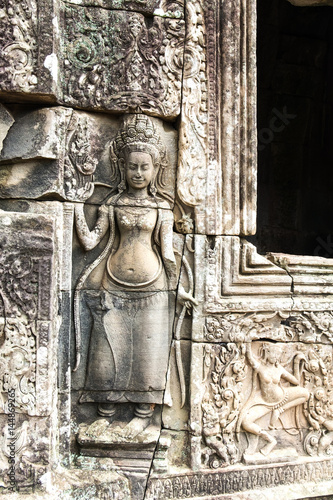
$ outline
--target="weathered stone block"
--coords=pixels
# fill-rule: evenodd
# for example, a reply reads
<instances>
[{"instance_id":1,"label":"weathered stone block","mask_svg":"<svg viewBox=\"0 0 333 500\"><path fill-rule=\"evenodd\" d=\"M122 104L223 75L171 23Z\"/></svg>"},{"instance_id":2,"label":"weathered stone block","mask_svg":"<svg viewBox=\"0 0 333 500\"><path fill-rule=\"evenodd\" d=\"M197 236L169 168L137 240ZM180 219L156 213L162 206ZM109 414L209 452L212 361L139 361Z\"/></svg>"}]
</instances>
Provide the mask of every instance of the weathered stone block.
<instances>
[{"instance_id":1,"label":"weathered stone block","mask_svg":"<svg viewBox=\"0 0 333 500\"><path fill-rule=\"evenodd\" d=\"M13 117L7 109L1 104L0 107L0 148L2 148L2 144L4 139L6 136L9 129L12 125L14 123L14 119Z\"/></svg>"},{"instance_id":2,"label":"weathered stone block","mask_svg":"<svg viewBox=\"0 0 333 500\"><path fill-rule=\"evenodd\" d=\"M64 32L61 77L63 93L63 100L66 104L84 108L110 110L118 112L134 112L143 111L166 118L175 118L179 113L180 109L184 30L184 20L158 17L145 18L143 14L123 11L111 11L94 7L86 7L64 4L63 22Z\"/></svg>"},{"instance_id":3,"label":"weathered stone block","mask_svg":"<svg viewBox=\"0 0 333 500\"><path fill-rule=\"evenodd\" d=\"M102 7L111 10L124 10L140 12L151 15L153 14L165 17L169 17L182 18L184 14L184 0L110 0L67 0L68 3L81 6L91 6Z\"/></svg>"},{"instance_id":4,"label":"weathered stone block","mask_svg":"<svg viewBox=\"0 0 333 500\"><path fill-rule=\"evenodd\" d=\"M17 118L8 132L3 142L3 146L0 156L0 167L1 185L0 194L1 198L38 198L44 195L64 195L64 170L63 165L64 161L66 132L73 111L58 107L53 108L45 108L25 113Z\"/></svg>"},{"instance_id":5,"label":"weathered stone block","mask_svg":"<svg viewBox=\"0 0 333 500\"><path fill-rule=\"evenodd\" d=\"M5 491L14 491L18 488L28 493L42 486L43 478L54 462L56 451L53 445L56 441L57 409L57 400L55 396L57 389L57 344L60 319L58 307L58 291L61 283L63 210L59 203L46 202L42 204L19 201L1 201L0 228L1 261L0 265L1 285L0 377L0 410L3 430L1 448L1 475L4 479ZM14 476L9 476L8 450L14 454L16 459Z\"/></svg>"},{"instance_id":6,"label":"weathered stone block","mask_svg":"<svg viewBox=\"0 0 333 500\"><path fill-rule=\"evenodd\" d=\"M2 26L0 37L1 56L0 69L0 92L3 97L10 100L14 98L22 100L39 100L45 102L56 102L58 70L57 65L57 56L58 34L56 27L59 5L51 0L40 0L31 2L25 1L18 3L11 0L7 2L2 1L0 5L0 15Z\"/></svg>"},{"instance_id":7,"label":"weathered stone block","mask_svg":"<svg viewBox=\"0 0 333 500\"><path fill-rule=\"evenodd\" d=\"M119 124L118 119L109 115L80 112L62 107L54 107L28 111L23 108L15 115L15 121L10 128L6 127L6 135L0 155L0 177L1 181L0 198L39 198L43 196L79 201L85 200L88 193L92 194L94 180L95 192L88 202L100 205L111 191L116 192L120 176L113 178L112 163L110 156L110 144L116 135ZM164 173L165 190L172 199L175 194L175 173L177 158L177 134L172 126L164 125L159 119L154 122L166 145L168 163Z\"/></svg>"}]
</instances>

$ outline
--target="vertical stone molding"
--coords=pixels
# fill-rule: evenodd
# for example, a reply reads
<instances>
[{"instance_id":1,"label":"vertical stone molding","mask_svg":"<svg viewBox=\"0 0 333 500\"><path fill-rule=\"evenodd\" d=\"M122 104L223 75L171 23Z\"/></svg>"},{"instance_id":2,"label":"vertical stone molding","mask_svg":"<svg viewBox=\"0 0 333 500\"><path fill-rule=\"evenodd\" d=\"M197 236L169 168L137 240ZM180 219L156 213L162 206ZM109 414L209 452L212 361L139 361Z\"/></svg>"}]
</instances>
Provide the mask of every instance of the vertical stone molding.
<instances>
[{"instance_id":1,"label":"vertical stone molding","mask_svg":"<svg viewBox=\"0 0 333 500\"><path fill-rule=\"evenodd\" d=\"M53 445L57 438L58 432L57 403L57 356L58 334L61 319L59 315L59 291L61 283L62 253L63 242L62 233L62 206L57 202L32 203L26 202L2 202L0 222L1 226L1 298L0 391L2 432L1 441L1 474L6 489L11 487L10 468L14 465L16 486L20 488L30 487L31 482L41 486L41 478L52 466L57 452Z\"/></svg>"},{"instance_id":2,"label":"vertical stone molding","mask_svg":"<svg viewBox=\"0 0 333 500\"><path fill-rule=\"evenodd\" d=\"M210 2L190 1L186 3L187 36L185 44L185 59L183 89L184 95L180 129L180 157L178 190L180 198L185 204L194 207L196 226L196 232L203 234L228 234L241 235L254 234L256 214L256 108L255 104L256 94L255 44L256 40L256 15L255 4L251 1L233 1L220 4L213 0Z\"/></svg>"},{"instance_id":3,"label":"vertical stone molding","mask_svg":"<svg viewBox=\"0 0 333 500\"><path fill-rule=\"evenodd\" d=\"M1 55L0 64L0 92L3 99L55 102L58 91L58 82L59 12L59 3L48 0L40 0L32 1L24 0L23 2L3 1L0 6L0 12L2 24L0 38Z\"/></svg>"}]
</instances>

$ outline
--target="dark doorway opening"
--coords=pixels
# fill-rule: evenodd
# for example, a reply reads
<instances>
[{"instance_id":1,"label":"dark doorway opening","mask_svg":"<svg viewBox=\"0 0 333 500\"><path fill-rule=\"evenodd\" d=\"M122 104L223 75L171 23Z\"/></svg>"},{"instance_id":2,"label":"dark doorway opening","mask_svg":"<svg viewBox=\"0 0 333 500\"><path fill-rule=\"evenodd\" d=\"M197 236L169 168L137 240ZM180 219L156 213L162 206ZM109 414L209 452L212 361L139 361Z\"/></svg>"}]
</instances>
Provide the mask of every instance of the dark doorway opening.
<instances>
[{"instance_id":1,"label":"dark doorway opening","mask_svg":"<svg viewBox=\"0 0 333 500\"><path fill-rule=\"evenodd\" d=\"M261 254L267 251L296 254L317 255L333 258L333 7L296 7L284 0L258 0L258 225L256 243Z\"/></svg>"}]
</instances>

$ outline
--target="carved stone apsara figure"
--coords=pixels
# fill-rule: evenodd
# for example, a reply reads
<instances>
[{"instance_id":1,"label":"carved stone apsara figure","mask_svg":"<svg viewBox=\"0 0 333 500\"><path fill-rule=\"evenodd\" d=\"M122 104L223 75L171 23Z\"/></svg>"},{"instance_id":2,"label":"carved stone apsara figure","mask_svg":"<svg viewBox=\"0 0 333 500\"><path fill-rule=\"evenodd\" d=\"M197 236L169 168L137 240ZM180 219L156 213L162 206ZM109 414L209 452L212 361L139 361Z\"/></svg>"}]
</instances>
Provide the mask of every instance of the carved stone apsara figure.
<instances>
[{"instance_id":1,"label":"carved stone apsara figure","mask_svg":"<svg viewBox=\"0 0 333 500\"><path fill-rule=\"evenodd\" d=\"M255 359L252 353L250 343L248 343L246 352L248 361L254 370L253 385L251 394L249 399L241 413L240 419L240 423L243 429L252 435L257 437L255 444L260 436L268 443L259 451L264 455L268 455L273 449L277 443L276 439L261 427L257 422L260 418L268 414L271 414L269 428L274 430L281 414L291 408L301 405L307 401L309 397L309 391L299 386L300 382L297 378L286 370L281 363L281 346L271 343L264 343L261 348L261 361ZM296 387L290 387L282 386L281 381L283 379ZM255 450L255 446L250 445L246 453L251 455Z\"/></svg>"},{"instance_id":2,"label":"carved stone apsara figure","mask_svg":"<svg viewBox=\"0 0 333 500\"><path fill-rule=\"evenodd\" d=\"M165 387L171 337L169 314L169 302L177 283L176 261L172 245L173 229L173 215L164 188L164 176L167 165L165 149L151 120L144 115L128 115L111 146L111 157L114 174L112 181L118 184L118 193L109 196L99 210L98 220L90 232L85 219L82 204L77 204L75 212L77 233L82 244L87 251L93 249L109 231L108 241L101 255L82 275L78 288L100 268L101 279L97 282L99 302L91 307L93 323L90 340L85 386L80 402L97 402L99 415L111 417L116 413L115 403L135 402L135 416L125 429L125 435L134 436L148 425L156 404L162 404ZM192 300L187 295L184 300Z\"/></svg>"}]
</instances>

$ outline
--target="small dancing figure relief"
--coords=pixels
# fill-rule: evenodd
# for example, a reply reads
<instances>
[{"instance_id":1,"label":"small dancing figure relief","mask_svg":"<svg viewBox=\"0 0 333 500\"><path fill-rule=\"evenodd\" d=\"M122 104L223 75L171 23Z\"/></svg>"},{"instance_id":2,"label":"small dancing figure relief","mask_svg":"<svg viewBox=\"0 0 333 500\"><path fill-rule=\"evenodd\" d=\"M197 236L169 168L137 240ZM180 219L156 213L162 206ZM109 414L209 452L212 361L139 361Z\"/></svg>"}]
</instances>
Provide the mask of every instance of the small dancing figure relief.
<instances>
[{"instance_id":1,"label":"small dancing figure relief","mask_svg":"<svg viewBox=\"0 0 333 500\"><path fill-rule=\"evenodd\" d=\"M258 445L259 436L267 443L260 449L260 453L265 456L269 455L278 442L273 435L262 428L258 422L264 416L270 414L269 430L275 430L282 413L289 409L303 404L309 399L309 391L299 385L300 381L292 374L287 371L281 364L282 354L282 347L273 343L263 343L259 351L261 359L255 359L251 349L251 344L248 343L246 349L247 360L254 370L252 392L240 415L239 424L248 434L249 447L246 451L246 455L251 455L255 453ZM281 383L283 379L295 387L283 386ZM294 361L297 362L297 355ZM294 372L298 372L297 367Z\"/></svg>"}]
</instances>

